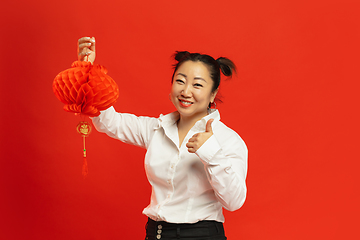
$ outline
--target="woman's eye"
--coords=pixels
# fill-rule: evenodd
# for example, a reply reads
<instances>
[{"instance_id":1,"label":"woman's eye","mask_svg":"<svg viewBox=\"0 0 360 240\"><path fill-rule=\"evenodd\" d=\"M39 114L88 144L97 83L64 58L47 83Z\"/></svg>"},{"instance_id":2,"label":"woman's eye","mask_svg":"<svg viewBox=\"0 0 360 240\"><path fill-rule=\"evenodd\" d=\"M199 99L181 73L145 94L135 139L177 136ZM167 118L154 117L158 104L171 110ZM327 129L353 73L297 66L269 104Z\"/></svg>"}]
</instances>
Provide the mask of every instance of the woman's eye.
<instances>
[{"instance_id":1,"label":"woman's eye","mask_svg":"<svg viewBox=\"0 0 360 240\"><path fill-rule=\"evenodd\" d=\"M184 81L180 79L177 79L176 82L180 83L184 83Z\"/></svg>"},{"instance_id":2,"label":"woman's eye","mask_svg":"<svg viewBox=\"0 0 360 240\"><path fill-rule=\"evenodd\" d=\"M196 87L202 87L204 86L198 83L197 83L193 85Z\"/></svg>"}]
</instances>

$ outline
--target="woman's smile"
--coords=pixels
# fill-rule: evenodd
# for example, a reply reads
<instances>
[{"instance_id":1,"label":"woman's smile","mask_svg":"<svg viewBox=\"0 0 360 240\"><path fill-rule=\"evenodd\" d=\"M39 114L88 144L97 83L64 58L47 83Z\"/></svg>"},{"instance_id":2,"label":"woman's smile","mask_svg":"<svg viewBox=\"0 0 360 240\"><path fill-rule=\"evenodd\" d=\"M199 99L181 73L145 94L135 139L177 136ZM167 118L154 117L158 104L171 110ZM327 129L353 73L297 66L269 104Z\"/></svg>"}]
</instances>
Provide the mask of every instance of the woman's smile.
<instances>
[{"instance_id":1,"label":"woman's smile","mask_svg":"<svg viewBox=\"0 0 360 240\"><path fill-rule=\"evenodd\" d=\"M192 102L187 100L179 99L180 105L183 107L189 107L194 103Z\"/></svg>"}]
</instances>

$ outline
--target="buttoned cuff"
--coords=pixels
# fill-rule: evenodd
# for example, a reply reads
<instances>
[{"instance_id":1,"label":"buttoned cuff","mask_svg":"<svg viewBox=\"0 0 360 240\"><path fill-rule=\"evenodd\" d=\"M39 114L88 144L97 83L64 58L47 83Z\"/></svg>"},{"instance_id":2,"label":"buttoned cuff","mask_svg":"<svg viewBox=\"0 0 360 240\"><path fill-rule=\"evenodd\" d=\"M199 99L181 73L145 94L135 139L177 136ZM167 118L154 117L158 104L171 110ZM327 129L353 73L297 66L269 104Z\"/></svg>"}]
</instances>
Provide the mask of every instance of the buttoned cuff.
<instances>
[{"instance_id":1,"label":"buttoned cuff","mask_svg":"<svg viewBox=\"0 0 360 240\"><path fill-rule=\"evenodd\" d=\"M214 156L221 148L217 140L213 134L196 152L195 154L203 161L203 163L210 165L218 165L218 163L214 162L212 162L212 160Z\"/></svg>"}]
</instances>

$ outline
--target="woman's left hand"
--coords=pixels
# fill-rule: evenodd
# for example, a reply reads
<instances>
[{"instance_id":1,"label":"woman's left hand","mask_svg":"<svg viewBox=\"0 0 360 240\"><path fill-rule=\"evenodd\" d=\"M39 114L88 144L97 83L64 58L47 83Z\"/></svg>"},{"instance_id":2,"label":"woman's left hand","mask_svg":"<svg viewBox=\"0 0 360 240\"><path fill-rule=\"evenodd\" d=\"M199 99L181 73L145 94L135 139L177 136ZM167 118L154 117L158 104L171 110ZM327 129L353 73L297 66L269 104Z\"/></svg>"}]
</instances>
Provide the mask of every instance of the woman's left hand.
<instances>
[{"instance_id":1,"label":"woman's left hand","mask_svg":"<svg viewBox=\"0 0 360 240\"><path fill-rule=\"evenodd\" d=\"M188 152L193 153L194 153L210 138L213 134L211 124L214 120L215 119L211 119L207 121L206 128L205 132L195 134L191 137L186 145L187 149L188 147Z\"/></svg>"}]
</instances>

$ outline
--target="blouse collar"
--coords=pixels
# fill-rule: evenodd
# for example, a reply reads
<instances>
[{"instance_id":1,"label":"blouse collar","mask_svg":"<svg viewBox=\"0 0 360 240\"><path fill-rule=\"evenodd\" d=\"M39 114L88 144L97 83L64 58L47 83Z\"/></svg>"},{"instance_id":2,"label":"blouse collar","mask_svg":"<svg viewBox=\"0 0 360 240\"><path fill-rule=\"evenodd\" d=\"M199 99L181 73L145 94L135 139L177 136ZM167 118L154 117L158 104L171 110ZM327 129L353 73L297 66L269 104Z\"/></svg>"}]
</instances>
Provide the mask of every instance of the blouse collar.
<instances>
[{"instance_id":1,"label":"blouse collar","mask_svg":"<svg viewBox=\"0 0 360 240\"><path fill-rule=\"evenodd\" d=\"M195 131L205 131L207 121L214 118L214 122L212 124L213 127L219 120L220 122L220 115L218 110L216 109L209 109L208 115L204 117L195 123L194 127L193 127ZM179 117L179 113L176 111L165 115L161 114L159 117L159 128L162 127L167 127L173 125L178 121Z\"/></svg>"}]
</instances>

